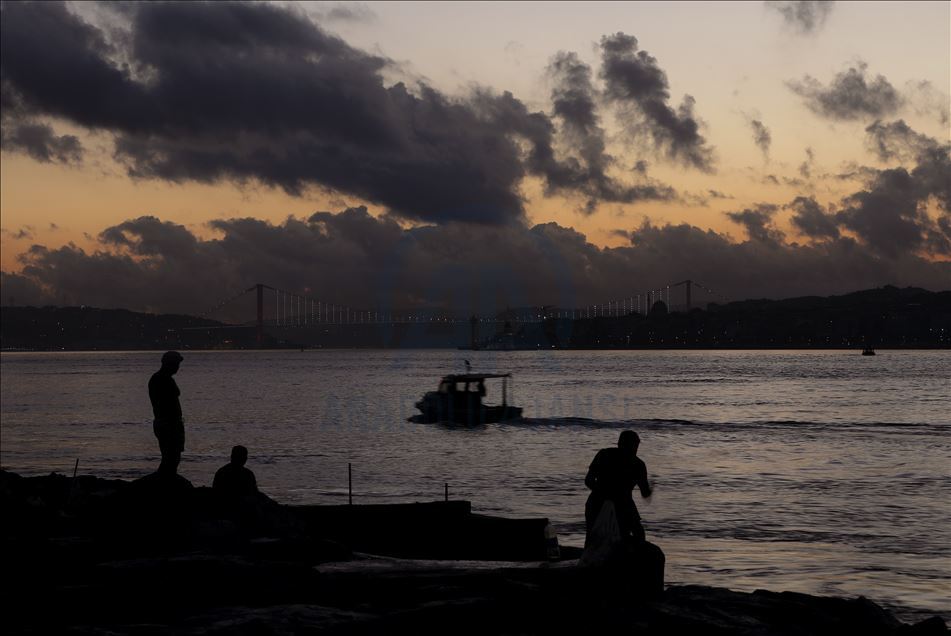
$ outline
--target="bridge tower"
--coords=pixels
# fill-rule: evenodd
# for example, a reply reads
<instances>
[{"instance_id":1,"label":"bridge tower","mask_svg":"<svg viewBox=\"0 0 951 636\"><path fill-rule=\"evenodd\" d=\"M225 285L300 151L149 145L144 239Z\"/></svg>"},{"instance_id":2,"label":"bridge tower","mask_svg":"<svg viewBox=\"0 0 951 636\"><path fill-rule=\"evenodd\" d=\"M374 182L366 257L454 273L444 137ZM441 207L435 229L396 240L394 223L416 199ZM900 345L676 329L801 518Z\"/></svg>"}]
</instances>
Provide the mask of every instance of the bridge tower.
<instances>
[{"instance_id":1,"label":"bridge tower","mask_svg":"<svg viewBox=\"0 0 951 636\"><path fill-rule=\"evenodd\" d=\"M674 287L682 285L686 286L685 287L685 291L686 311L689 312L692 307L691 296L692 286L694 281L689 279L672 284L668 287Z\"/></svg>"},{"instance_id":2,"label":"bridge tower","mask_svg":"<svg viewBox=\"0 0 951 636\"><path fill-rule=\"evenodd\" d=\"M257 346L259 349L263 347L264 323L264 309L263 305L264 299L264 285L260 283L256 284L257 308Z\"/></svg>"},{"instance_id":3,"label":"bridge tower","mask_svg":"<svg viewBox=\"0 0 951 636\"><path fill-rule=\"evenodd\" d=\"M479 335L478 331L479 323L479 319L474 313L470 319L470 348L474 351L479 349Z\"/></svg>"}]
</instances>

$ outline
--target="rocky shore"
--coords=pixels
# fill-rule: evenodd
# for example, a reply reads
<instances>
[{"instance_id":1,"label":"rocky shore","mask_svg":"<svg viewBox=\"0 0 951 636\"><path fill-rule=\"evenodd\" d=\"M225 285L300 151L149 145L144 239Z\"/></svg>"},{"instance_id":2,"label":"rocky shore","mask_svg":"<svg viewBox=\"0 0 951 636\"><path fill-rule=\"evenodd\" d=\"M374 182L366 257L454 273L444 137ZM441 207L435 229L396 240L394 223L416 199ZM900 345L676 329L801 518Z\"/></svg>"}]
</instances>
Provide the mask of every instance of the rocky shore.
<instances>
[{"instance_id":1,"label":"rocky shore","mask_svg":"<svg viewBox=\"0 0 951 636\"><path fill-rule=\"evenodd\" d=\"M194 488L184 478L163 479L153 475L133 482L56 475L28 478L0 470L0 523L2 527L3 632L26 634L279 634L338 633L587 634L616 629L641 634L947 634L945 623L937 616L910 626L870 601L764 591L742 593L714 587L674 586L655 596L641 594L631 573L578 567L572 559L532 562L410 559L360 554L341 532L323 532L320 524L309 523L296 509L263 497L239 501L224 500L207 488Z\"/></svg>"}]
</instances>

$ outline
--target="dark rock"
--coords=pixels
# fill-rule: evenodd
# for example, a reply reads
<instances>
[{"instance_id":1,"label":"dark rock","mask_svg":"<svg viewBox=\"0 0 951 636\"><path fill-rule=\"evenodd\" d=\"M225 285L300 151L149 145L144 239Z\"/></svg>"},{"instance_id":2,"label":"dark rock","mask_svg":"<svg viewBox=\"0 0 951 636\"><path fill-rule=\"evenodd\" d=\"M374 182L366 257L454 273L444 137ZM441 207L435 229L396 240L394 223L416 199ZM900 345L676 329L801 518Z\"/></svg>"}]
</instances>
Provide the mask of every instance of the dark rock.
<instances>
[{"instance_id":1,"label":"dark rock","mask_svg":"<svg viewBox=\"0 0 951 636\"><path fill-rule=\"evenodd\" d=\"M908 626L868 599L844 599L760 590L750 594L703 586L670 587L661 593L664 554L655 546L645 546L614 566L581 568L569 563L545 563L516 567L448 561L352 560L348 546L321 538L318 529L329 525L329 517L300 520L295 511L264 496L238 501L222 501L210 488L194 488L185 479L150 476L132 483L54 475L27 479L0 470L0 518L4 608L0 621L5 633L256 635L297 633L532 634L589 633L789 635L923 635L948 633L944 621L936 617ZM391 514L393 510L362 511L354 506L343 520L359 526L365 515Z\"/></svg>"},{"instance_id":2,"label":"dark rock","mask_svg":"<svg viewBox=\"0 0 951 636\"><path fill-rule=\"evenodd\" d=\"M948 629L944 620L937 616L933 616L912 625L903 625L900 634L910 636L936 636L948 633Z\"/></svg>"},{"instance_id":3,"label":"dark rock","mask_svg":"<svg viewBox=\"0 0 951 636\"><path fill-rule=\"evenodd\" d=\"M194 487L189 480L180 475L173 473L163 473L158 471L132 482L131 489L133 495L139 497L182 497Z\"/></svg>"},{"instance_id":4,"label":"dark rock","mask_svg":"<svg viewBox=\"0 0 951 636\"><path fill-rule=\"evenodd\" d=\"M660 547L647 541L617 541L603 550L595 552L586 550L582 555L579 563L582 567L591 569L594 573L593 580L597 585L599 581L613 588L640 595L658 596L664 592L664 573L666 557Z\"/></svg>"}]
</instances>

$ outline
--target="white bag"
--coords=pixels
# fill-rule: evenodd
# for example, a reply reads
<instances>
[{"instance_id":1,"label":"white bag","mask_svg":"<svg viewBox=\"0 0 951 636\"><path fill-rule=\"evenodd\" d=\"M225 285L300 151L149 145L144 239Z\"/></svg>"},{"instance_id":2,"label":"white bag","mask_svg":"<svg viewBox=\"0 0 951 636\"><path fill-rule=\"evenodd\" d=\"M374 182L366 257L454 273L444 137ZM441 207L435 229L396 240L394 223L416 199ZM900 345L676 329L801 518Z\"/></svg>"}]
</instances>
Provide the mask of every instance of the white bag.
<instances>
[{"instance_id":1,"label":"white bag","mask_svg":"<svg viewBox=\"0 0 951 636\"><path fill-rule=\"evenodd\" d=\"M614 504L610 500L606 500L602 505L592 529L586 536L585 547L579 562L579 566L597 566L609 564L616 559L619 553L623 552L625 547L621 535Z\"/></svg>"}]
</instances>

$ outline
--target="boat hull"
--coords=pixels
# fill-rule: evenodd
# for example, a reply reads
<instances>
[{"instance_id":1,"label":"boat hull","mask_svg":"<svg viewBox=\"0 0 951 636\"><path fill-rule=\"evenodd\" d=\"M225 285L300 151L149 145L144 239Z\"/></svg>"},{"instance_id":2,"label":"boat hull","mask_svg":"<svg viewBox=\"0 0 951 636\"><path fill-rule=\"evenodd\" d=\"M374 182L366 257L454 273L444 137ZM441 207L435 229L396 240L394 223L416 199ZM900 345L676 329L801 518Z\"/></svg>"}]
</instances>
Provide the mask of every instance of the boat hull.
<instances>
[{"instance_id":1,"label":"boat hull","mask_svg":"<svg viewBox=\"0 0 951 636\"><path fill-rule=\"evenodd\" d=\"M485 424L517 419L522 417L523 408L506 405L477 405L469 408L464 404L452 404L447 400L425 398L415 404L421 413L415 420L430 423L447 423L474 426Z\"/></svg>"}]
</instances>

